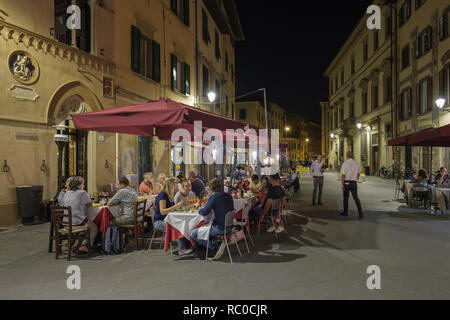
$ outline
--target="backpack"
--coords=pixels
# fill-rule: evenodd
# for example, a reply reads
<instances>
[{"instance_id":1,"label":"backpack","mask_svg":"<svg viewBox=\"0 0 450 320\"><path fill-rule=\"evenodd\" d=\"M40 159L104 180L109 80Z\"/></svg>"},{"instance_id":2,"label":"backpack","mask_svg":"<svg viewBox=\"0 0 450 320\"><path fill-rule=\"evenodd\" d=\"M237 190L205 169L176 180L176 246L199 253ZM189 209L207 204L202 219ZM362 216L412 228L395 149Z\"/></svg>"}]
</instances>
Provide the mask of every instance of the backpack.
<instances>
[{"instance_id":1,"label":"backpack","mask_svg":"<svg viewBox=\"0 0 450 320\"><path fill-rule=\"evenodd\" d=\"M119 230L116 226L112 226L107 228L105 235L104 247L103 250L105 254L110 255L114 255L119 254L123 252L125 248L125 244L123 242L121 237L120 236Z\"/></svg>"}]
</instances>

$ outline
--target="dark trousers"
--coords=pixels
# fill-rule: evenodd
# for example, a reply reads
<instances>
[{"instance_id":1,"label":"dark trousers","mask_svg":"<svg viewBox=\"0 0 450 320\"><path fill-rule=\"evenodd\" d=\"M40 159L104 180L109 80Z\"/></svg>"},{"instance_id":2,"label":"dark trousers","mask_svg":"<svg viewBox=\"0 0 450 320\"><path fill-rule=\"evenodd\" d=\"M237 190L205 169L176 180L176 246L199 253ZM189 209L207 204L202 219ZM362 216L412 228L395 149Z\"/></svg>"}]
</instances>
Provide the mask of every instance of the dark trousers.
<instances>
[{"instance_id":1,"label":"dark trousers","mask_svg":"<svg viewBox=\"0 0 450 320\"><path fill-rule=\"evenodd\" d=\"M318 199L318 203L321 203L322 193L324 178L325 177L314 177L313 180L314 185L313 196L313 203L315 203L316 199L317 189L319 189Z\"/></svg>"},{"instance_id":2,"label":"dark trousers","mask_svg":"<svg viewBox=\"0 0 450 320\"><path fill-rule=\"evenodd\" d=\"M345 181L344 184L344 209L344 213L348 213L348 204L350 191L354 200L358 209L359 214L362 215L362 209L360 201L358 197L357 190L357 182L355 181Z\"/></svg>"}]
</instances>

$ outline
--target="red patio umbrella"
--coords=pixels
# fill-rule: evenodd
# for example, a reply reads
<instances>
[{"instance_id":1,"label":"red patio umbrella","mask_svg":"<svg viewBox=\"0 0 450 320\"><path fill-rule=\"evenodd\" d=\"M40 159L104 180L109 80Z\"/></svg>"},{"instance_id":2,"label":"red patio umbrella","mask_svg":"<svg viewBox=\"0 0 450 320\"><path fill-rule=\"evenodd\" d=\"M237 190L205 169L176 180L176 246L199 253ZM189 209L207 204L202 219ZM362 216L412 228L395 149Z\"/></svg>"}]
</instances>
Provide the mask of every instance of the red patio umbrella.
<instances>
[{"instance_id":1,"label":"red patio umbrella","mask_svg":"<svg viewBox=\"0 0 450 320\"><path fill-rule=\"evenodd\" d=\"M413 146L444 147L450 147L450 124L445 126L437 128L430 128L422 130L409 136L408 141L409 145Z\"/></svg>"}]
</instances>

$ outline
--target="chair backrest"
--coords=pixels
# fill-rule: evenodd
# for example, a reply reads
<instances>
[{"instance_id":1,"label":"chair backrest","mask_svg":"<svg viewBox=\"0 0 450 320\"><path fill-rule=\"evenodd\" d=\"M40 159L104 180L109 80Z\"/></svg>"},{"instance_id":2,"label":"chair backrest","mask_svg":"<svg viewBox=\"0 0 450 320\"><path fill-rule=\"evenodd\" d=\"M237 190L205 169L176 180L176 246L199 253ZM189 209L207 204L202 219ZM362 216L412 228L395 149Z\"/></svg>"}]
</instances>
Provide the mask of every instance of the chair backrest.
<instances>
[{"instance_id":1,"label":"chair backrest","mask_svg":"<svg viewBox=\"0 0 450 320\"><path fill-rule=\"evenodd\" d=\"M225 231L226 229L226 228L232 225L233 225L235 216L235 210L233 210L229 212L225 215Z\"/></svg>"},{"instance_id":2,"label":"chair backrest","mask_svg":"<svg viewBox=\"0 0 450 320\"><path fill-rule=\"evenodd\" d=\"M244 206L242 216L242 221L246 222L244 221L246 221L250 210L249 211L250 206L247 202Z\"/></svg>"},{"instance_id":3,"label":"chair backrest","mask_svg":"<svg viewBox=\"0 0 450 320\"><path fill-rule=\"evenodd\" d=\"M53 222L55 232L57 232L60 227L67 228L71 233L72 227L72 214L71 207L51 206L51 210L52 224Z\"/></svg>"},{"instance_id":4,"label":"chair backrest","mask_svg":"<svg viewBox=\"0 0 450 320\"><path fill-rule=\"evenodd\" d=\"M135 211L134 220L135 224L143 221L145 214L146 204L147 200L145 199L137 201L137 202L135 206Z\"/></svg>"},{"instance_id":5,"label":"chair backrest","mask_svg":"<svg viewBox=\"0 0 450 320\"><path fill-rule=\"evenodd\" d=\"M150 208L150 212L153 225L154 223L154 218L156 214L156 207L154 206Z\"/></svg>"}]
</instances>

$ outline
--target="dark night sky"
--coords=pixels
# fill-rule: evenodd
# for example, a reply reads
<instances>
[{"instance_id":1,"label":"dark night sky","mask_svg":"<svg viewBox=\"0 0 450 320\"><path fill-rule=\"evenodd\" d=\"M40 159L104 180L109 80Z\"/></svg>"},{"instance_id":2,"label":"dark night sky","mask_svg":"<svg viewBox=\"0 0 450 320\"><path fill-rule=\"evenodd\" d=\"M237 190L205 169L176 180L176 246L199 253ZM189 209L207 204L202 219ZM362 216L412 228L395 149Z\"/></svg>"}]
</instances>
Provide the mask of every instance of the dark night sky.
<instances>
[{"instance_id":1,"label":"dark night sky","mask_svg":"<svg viewBox=\"0 0 450 320\"><path fill-rule=\"evenodd\" d=\"M246 41L237 43L236 50L236 58L237 96L253 91L259 88L266 87L269 101L277 102L282 107L290 112L301 114L314 121L321 122L321 114L319 102L328 99L328 81L323 75L330 63L353 30L372 2L371 0L352 0L348 1L322 0L269 1L263 0L256 1L244 0L236 0L237 5Z\"/></svg>"}]
</instances>

